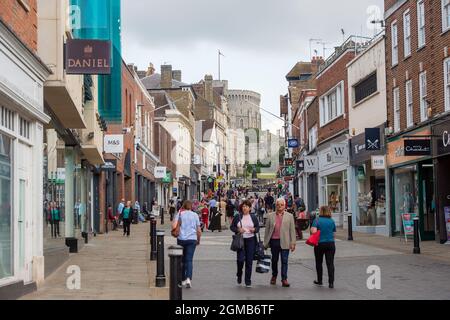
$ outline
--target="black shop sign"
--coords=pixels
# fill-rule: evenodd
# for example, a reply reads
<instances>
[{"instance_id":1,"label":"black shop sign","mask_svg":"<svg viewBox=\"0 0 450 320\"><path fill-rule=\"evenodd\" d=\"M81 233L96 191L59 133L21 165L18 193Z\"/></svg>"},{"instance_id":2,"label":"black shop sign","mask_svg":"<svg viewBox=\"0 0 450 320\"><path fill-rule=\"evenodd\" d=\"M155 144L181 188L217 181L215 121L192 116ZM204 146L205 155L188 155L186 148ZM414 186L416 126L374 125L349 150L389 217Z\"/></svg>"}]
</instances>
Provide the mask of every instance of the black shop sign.
<instances>
[{"instance_id":1,"label":"black shop sign","mask_svg":"<svg viewBox=\"0 0 450 320\"><path fill-rule=\"evenodd\" d=\"M439 156L446 155L450 154L450 121L446 121L446 122L440 124L433 127L434 146L433 150L434 152L434 156Z\"/></svg>"},{"instance_id":2,"label":"black shop sign","mask_svg":"<svg viewBox=\"0 0 450 320\"><path fill-rule=\"evenodd\" d=\"M372 156L382 155L386 154L384 135L379 134L382 127L378 127L379 130L369 130L363 133L351 138L350 143L350 164L353 166L359 165L365 162L370 161Z\"/></svg>"},{"instance_id":3,"label":"black shop sign","mask_svg":"<svg viewBox=\"0 0 450 320\"><path fill-rule=\"evenodd\" d=\"M431 140L427 139L406 139L404 142L404 155L407 156L430 156L431 154Z\"/></svg>"}]
</instances>

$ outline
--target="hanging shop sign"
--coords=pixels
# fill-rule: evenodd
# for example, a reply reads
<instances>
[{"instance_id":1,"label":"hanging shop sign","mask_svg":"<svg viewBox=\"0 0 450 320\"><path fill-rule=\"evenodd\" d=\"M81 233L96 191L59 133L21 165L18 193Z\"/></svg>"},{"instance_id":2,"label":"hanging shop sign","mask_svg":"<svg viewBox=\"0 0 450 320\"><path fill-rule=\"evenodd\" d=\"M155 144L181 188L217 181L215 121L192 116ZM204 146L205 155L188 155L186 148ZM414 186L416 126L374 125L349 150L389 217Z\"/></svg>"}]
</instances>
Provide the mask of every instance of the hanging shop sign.
<instances>
[{"instance_id":1,"label":"hanging shop sign","mask_svg":"<svg viewBox=\"0 0 450 320\"><path fill-rule=\"evenodd\" d=\"M68 39L65 48L65 66L67 74L72 74L107 75L111 74L111 42L102 40L71 39Z\"/></svg>"},{"instance_id":2,"label":"hanging shop sign","mask_svg":"<svg viewBox=\"0 0 450 320\"><path fill-rule=\"evenodd\" d=\"M293 159L291 158L286 158L285 161L285 166L292 166L293 164Z\"/></svg>"},{"instance_id":3,"label":"hanging shop sign","mask_svg":"<svg viewBox=\"0 0 450 320\"><path fill-rule=\"evenodd\" d=\"M348 162L348 144L346 143L340 143L338 144L332 144L331 147L331 162L336 163L344 163Z\"/></svg>"},{"instance_id":4,"label":"hanging shop sign","mask_svg":"<svg viewBox=\"0 0 450 320\"><path fill-rule=\"evenodd\" d=\"M289 139L288 142L288 148L298 148L299 146L299 144L298 139Z\"/></svg>"},{"instance_id":5,"label":"hanging shop sign","mask_svg":"<svg viewBox=\"0 0 450 320\"><path fill-rule=\"evenodd\" d=\"M113 159L115 160L105 160L105 164L102 165L101 168L104 171L115 171L117 166L117 160Z\"/></svg>"},{"instance_id":6,"label":"hanging shop sign","mask_svg":"<svg viewBox=\"0 0 450 320\"><path fill-rule=\"evenodd\" d=\"M167 169L166 167L155 167L154 171L154 175L156 179L162 179L166 177Z\"/></svg>"},{"instance_id":7,"label":"hanging shop sign","mask_svg":"<svg viewBox=\"0 0 450 320\"><path fill-rule=\"evenodd\" d=\"M380 128L366 128L365 131L365 143L366 151L374 151L381 150L381 132Z\"/></svg>"},{"instance_id":8,"label":"hanging shop sign","mask_svg":"<svg viewBox=\"0 0 450 320\"><path fill-rule=\"evenodd\" d=\"M168 184L172 183L172 176L171 172L166 172L166 174L164 178L162 180L163 183L168 183Z\"/></svg>"},{"instance_id":9,"label":"hanging shop sign","mask_svg":"<svg viewBox=\"0 0 450 320\"><path fill-rule=\"evenodd\" d=\"M315 173L319 172L319 158L316 156L306 156L304 160L304 172L307 173Z\"/></svg>"},{"instance_id":10,"label":"hanging shop sign","mask_svg":"<svg viewBox=\"0 0 450 320\"><path fill-rule=\"evenodd\" d=\"M386 169L386 157L383 155L379 156L372 156L371 159L371 164L372 170L382 170Z\"/></svg>"},{"instance_id":11,"label":"hanging shop sign","mask_svg":"<svg viewBox=\"0 0 450 320\"><path fill-rule=\"evenodd\" d=\"M106 153L119 154L123 154L124 152L124 135L105 135L104 138L104 152Z\"/></svg>"},{"instance_id":12,"label":"hanging shop sign","mask_svg":"<svg viewBox=\"0 0 450 320\"><path fill-rule=\"evenodd\" d=\"M405 156L427 156L431 155L431 140L427 139L406 139L404 142L404 152Z\"/></svg>"},{"instance_id":13,"label":"hanging shop sign","mask_svg":"<svg viewBox=\"0 0 450 320\"><path fill-rule=\"evenodd\" d=\"M386 150L384 136L382 136L379 138L381 142L378 144L378 136L374 140L374 134L370 133L371 129L367 129L370 131L367 133L362 133L358 135L351 138L350 143L350 163L352 166L356 166L371 160L371 157L377 155L385 155ZM381 126L376 128L377 132L381 132ZM379 145L380 149L375 149L375 144ZM370 140L370 144L371 148L366 148L369 144L368 140Z\"/></svg>"},{"instance_id":14,"label":"hanging shop sign","mask_svg":"<svg viewBox=\"0 0 450 320\"><path fill-rule=\"evenodd\" d=\"M296 169L297 173L300 173L304 171L304 160L297 160L296 163Z\"/></svg>"}]
</instances>

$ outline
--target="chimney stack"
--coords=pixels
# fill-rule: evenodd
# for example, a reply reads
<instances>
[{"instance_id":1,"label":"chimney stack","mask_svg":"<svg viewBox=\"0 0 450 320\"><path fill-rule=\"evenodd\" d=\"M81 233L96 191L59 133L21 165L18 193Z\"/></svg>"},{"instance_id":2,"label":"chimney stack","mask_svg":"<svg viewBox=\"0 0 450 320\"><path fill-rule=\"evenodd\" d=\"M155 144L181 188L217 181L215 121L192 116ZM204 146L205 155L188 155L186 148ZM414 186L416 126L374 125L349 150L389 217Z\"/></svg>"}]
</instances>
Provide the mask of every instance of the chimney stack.
<instances>
[{"instance_id":1,"label":"chimney stack","mask_svg":"<svg viewBox=\"0 0 450 320\"><path fill-rule=\"evenodd\" d=\"M152 75L155 74L155 69L153 64L151 63L150 63L148 68L146 74L147 77Z\"/></svg>"},{"instance_id":2,"label":"chimney stack","mask_svg":"<svg viewBox=\"0 0 450 320\"><path fill-rule=\"evenodd\" d=\"M182 82L182 71L180 70L174 70L172 73L172 78L177 81Z\"/></svg>"},{"instance_id":3,"label":"chimney stack","mask_svg":"<svg viewBox=\"0 0 450 320\"><path fill-rule=\"evenodd\" d=\"M205 86L204 90L205 98L209 103L213 103L213 76L211 75L205 75L204 82L204 86Z\"/></svg>"},{"instance_id":4,"label":"chimney stack","mask_svg":"<svg viewBox=\"0 0 450 320\"><path fill-rule=\"evenodd\" d=\"M162 65L161 68L161 80L160 84L161 88L172 88L172 66L170 65Z\"/></svg>"}]
</instances>

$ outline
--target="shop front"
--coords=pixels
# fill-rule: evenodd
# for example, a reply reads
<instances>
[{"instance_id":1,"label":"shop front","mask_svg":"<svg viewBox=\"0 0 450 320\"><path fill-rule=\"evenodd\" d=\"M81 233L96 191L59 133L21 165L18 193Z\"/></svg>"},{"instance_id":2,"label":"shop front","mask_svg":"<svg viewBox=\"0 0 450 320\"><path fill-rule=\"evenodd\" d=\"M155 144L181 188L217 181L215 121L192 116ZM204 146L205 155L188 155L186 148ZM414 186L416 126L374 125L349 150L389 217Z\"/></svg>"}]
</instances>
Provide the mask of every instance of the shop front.
<instances>
[{"instance_id":1,"label":"shop front","mask_svg":"<svg viewBox=\"0 0 450 320\"><path fill-rule=\"evenodd\" d=\"M433 161L431 157L431 147L420 150L420 152L411 153L410 147L405 148L405 140L407 145L412 143L425 144L430 142L431 134L431 127L425 127L395 138L387 142L387 160L391 185L391 234L394 236L405 236L404 222L410 218L415 216L419 216L420 235L422 240L434 240L436 228L436 213L434 179L434 168Z\"/></svg>"},{"instance_id":2,"label":"shop front","mask_svg":"<svg viewBox=\"0 0 450 320\"><path fill-rule=\"evenodd\" d=\"M52 119L44 113L43 90L44 82L51 72L0 19L0 182L0 299L15 299L36 289L36 284L40 284L44 279L43 226L43 183L44 177L43 173L44 127Z\"/></svg>"},{"instance_id":3,"label":"shop front","mask_svg":"<svg viewBox=\"0 0 450 320\"><path fill-rule=\"evenodd\" d=\"M432 129L433 135L433 152L435 173L436 199L436 238L441 244L450 243L450 161L450 120L434 125Z\"/></svg>"},{"instance_id":4,"label":"shop front","mask_svg":"<svg viewBox=\"0 0 450 320\"><path fill-rule=\"evenodd\" d=\"M320 145L318 150L319 162L319 170L318 174L319 184L319 206L327 205L331 210L333 218L338 226L343 226L344 222L344 215L349 212L349 169L349 164L348 143L345 136L341 136L328 143Z\"/></svg>"},{"instance_id":5,"label":"shop front","mask_svg":"<svg viewBox=\"0 0 450 320\"><path fill-rule=\"evenodd\" d=\"M377 150L367 150L366 145L366 134L363 133L350 139L350 158L352 181L350 188L351 197L351 204L354 228L357 232L378 234L382 235L389 236L387 212L386 175L386 164L384 135L380 134L380 138L372 141L378 141L375 146L371 145L372 149L379 149ZM380 133L384 131L384 126L380 126Z\"/></svg>"}]
</instances>

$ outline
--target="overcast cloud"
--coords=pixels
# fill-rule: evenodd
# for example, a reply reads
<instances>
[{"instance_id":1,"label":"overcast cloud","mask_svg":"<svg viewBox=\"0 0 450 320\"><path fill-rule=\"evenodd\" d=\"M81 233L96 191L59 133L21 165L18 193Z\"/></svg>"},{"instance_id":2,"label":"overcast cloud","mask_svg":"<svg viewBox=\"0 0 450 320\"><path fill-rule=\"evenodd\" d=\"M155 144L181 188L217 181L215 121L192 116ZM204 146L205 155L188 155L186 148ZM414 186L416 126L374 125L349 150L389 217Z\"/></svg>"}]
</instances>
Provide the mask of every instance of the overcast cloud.
<instances>
[{"instance_id":1,"label":"overcast cloud","mask_svg":"<svg viewBox=\"0 0 450 320\"><path fill-rule=\"evenodd\" d=\"M287 93L287 83L284 77L298 61L308 61L310 57L310 38L317 38L327 42L326 57L333 52L332 48L343 41L342 28L347 36L352 35L373 36L375 32L367 22L377 13L374 9L367 11L372 6L378 6L381 19L383 8L383 0L224 0L122 0L122 32L124 60L128 63L136 63L140 69L146 69L150 61L154 64L159 73L160 64L167 63L172 64L173 68L183 70L183 82L197 82L207 74L211 74L218 79L217 49L221 50L225 56L222 60L222 79L228 79L230 89L247 89L259 92L262 96L262 107L279 114L279 95ZM275 131L283 124L270 115L262 111L263 128ZM323 55L323 45L314 43L311 50L318 50L319 55Z\"/></svg>"}]
</instances>

